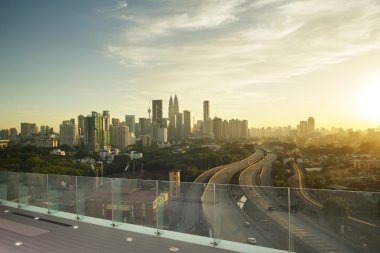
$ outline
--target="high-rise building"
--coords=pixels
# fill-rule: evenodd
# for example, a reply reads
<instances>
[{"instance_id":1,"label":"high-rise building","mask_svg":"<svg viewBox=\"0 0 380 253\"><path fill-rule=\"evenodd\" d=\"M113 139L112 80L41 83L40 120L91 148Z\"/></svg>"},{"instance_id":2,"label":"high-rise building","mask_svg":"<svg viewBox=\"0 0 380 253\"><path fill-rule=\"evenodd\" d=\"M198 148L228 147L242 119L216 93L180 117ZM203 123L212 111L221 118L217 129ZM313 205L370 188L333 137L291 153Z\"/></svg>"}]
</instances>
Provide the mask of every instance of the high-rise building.
<instances>
[{"instance_id":1,"label":"high-rise building","mask_svg":"<svg viewBox=\"0 0 380 253\"><path fill-rule=\"evenodd\" d=\"M72 148L77 145L78 145L78 127L75 123L75 121L74 119L70 119L72 120L63 121L60 127L59 145L67 145L71 147Z\"/></svg>"},{"instance_id":2,"label":"high-rise building","mask_svg":"<svg viewBox=\"0 0 380 253\"><path fill-rule=\"evenodd\" d=\"M315 121L313 117L311 115L308 119L308 124L307 122L308 130L308 135L312 135L315 131Z\"/></svg>"},{"instance_id":3,"label":"high-rise building","mask_svg":"<svg viewBox=\"0 0 380 253\"><path fill-rule=\"evenodd\" d=\"M119 125L115 126L111 126L110 129L111 141L111 145L117 147L121 149L126 149L130 144L131 146L131 134L129 130L129 127L125 125Z\"/></svg>"},{"instance_id":4,"label":"high-rise building","mask_svg":"<svg viewBox=\"0 0 380 253\"><path fill-rule=\"evenodd\" d=\"M84 130L85 124L85 117L83 115L79 115L78 118L78 134L80 135L84 135L84 134L85 128Z\"/></svg>"},{"instance_id":5,"label":"high-rise building","mask_svg":"<svg viewBox=\"0 0 380 253\"><path fill-rule=\"evenodd\" d=\"M209 101L204 101L203 104L203 114L204 118L203 121L206 122L210 117L210 110Z\"/></svg>"},{"instance_id":6,"label":"high-rise building","mask_svg":"<svg viewBox=\"0 0 380 253\"><path fill-rule=\"evenodd\" d=\"M125 115L125 120L126 124L128 127L130 132L134 134L135 134L136 130L135 132L135 115Z\"/></svg>"},{"instance_id":7,"label":"high-rise building","mask_svg":"<svg viewBox=\"0 0 380 253\"><path fill-rule=\"evenodd\" d=\"M10 134L9 129L4 129L0 130L0 139L5 140L9 140L10 138Z\"/></svg>"},{"instance_id":8,"label":"high-rise building","mask_svg":"<svg viewBox=\"0 0 380 253\"><path fill-rule=\"evenodd\" d=\"M84 142L86 150L94 152L95 151L99 151L101 147L102 149L103 147L103 125L103 118L96 112L92 112L92 115L85 118L84 135Z\"/></svg>"},{"instance_id":9,"label":"high-rise building","mask_svg":"<svg viewBox=\"0 0 380 253\"><path fill-rule=\"evenodd\" d=\"M103 111L103 128L102 135L103 133L102 140L102 146L108 146L110 143L110 120L111 122L110 112L108 111Z\"/></svg>"},{"instance_id":10,"label":"high-rise building","mask_svg":"<svg viewBox=\"0 0 380 253\"><path fill-rule=\"evenodd\" d=\"M178 113L176 116L176 138L179 139L183 138L183 128L184 122L183 115L182 113Z\"/></svg>"},{"instance_id":11,"label":"high-rise building","mask_svg":"<svg viewBox=\"0 0 380 253\"><path fill-rule=\"evenodd\" d=\"M229 124L227 120L224 120L222 123L221 138L222 140L226 140L229 139Z\"/></svg>"},{"instance_id":12,"label":"high-rise building","mask_svg":"<svg viewBox=\"0 0 380 253\"><path fill-rule=\"evenodd\" d=\"M247 120L243 120L241 124L241 136L239 137L246 139L248 139L249 135L248 126L248 122Z\"/></svg>"},{"instance_id":13,"label":"high-rise building","mask_svg":"<svg viewBox=\"0 0 380 253\"><path fill-rule=\"evenodd\" d=\"M174 109L174 113L176 116L179 112L179 104L178 99L176 93L174 99L174 103L173 107Z\"/></svg>"},{"instance_id":14,"label":"high-rise building","mask_svg":"<svg viewBox=\"0 0 380 253\"><path fill-rule=\"evenodd\" d=\"M175 125L175 123L176 115L174 111L174 103L172 97L170 96L169 102L168 115L169 119L168 132L168 138L171 139L175 138L176 123Z\"/></svg>"},{"instance_id":15,"label":"high-rise building","mask_svg":"<svg viewBox=\"0 0 380 253\"><path fill-rule=\"evenodd\" d=\"M222 138L222 122L223 122L221 118L215 117L214 116L213 123L213 130L215 137L216 140L221 140Z\"/></svg>"},{"instance_id":16,"label":"high-rise building","mask_svg":"<svg viewBox=\"0 0 380 253\"><path fill-rule=\"evenodd\" d=\"M158 135L157 142L160 143L167 143L168 139L167 138L167 128L159 128L158 131Z\"/></svg>"},{"instance_id":17,"label":"high-rise building","mask_svg":"<svg viewBox=\"0 0 380 253\"><path fill-rule=\"evenodd\" d=\"M163 115L162 106L162 100L153 100L152 103L152 113L153 111L152 119L152 123L157 123L158 126L161 126L162 122Z\"/></svg>"},{"instance_id":18,"label":"high-rise building","mask_svg":"<svg viewBox=\"0 0 380 253\"><path fill-rule=\"evenodd\" d=\"M183 138L188 138L191 134L191 112L187 110L184 110L183 113Z\"/></svg>"},{"instance_id":19,"label":"high-rise building","mask_svg":"<svg viewBox=\"0 0 380 253\"><path fill-rule=\"evenodd\" d=\"M306 121L300 121L299 128L299 135L303 136L307 135L308 131L308 122Z\"/></svg>"},{"instance_id":20,"label":"high-rise building","mask_svg":"<svg viewBox=\"0 0 380 253\"><path fill-rule=\"evenodd\" d=\"M18 133L16 128L11 128L10 131L10 139L12 140L16 140L17 138Z\"/></svg>"},{"instance_id":21,"label":"high-rise building","mask_svg":"<svg viewBox=\"0 0 380 253\"><path fill-rule=\"evenodd\" d=\"M21 123L21 136L23 139L27 139L37 134L37 128L35 123Z\"/></svg>"},{"instance_id":22,"label":"high-rise building","mask_svg":"<svg viewBox=\"0 0 380 253\"><path fill-rule=\"evenodd\" d=\"M111 123L112 121L112 126L116 126L120 125L120 119L116 118L112 118Z\"/></svg>"}]
</instances>

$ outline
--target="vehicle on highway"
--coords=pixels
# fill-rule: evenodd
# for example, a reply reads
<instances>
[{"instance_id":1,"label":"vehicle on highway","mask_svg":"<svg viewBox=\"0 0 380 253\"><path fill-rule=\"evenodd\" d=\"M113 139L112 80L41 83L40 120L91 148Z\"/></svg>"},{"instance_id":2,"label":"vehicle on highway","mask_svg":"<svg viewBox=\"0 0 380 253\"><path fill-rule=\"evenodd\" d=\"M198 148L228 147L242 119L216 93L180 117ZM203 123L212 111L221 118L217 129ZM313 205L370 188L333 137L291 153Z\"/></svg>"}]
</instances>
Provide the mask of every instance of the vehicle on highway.
<instances>
[{"instance_id":1,"label":"vehicle on highway","mask_svg":"<svg viewBox=\"0 0 380 253\"><path fill-rule=\"evenodd\" d=\"M260 198L260 194L258 193L256 193L256 197L259 198Z\"/></svg>"},{"instance_id":2,"label":"vehicle on highway","mask_svg":"<svg viewBox=\"0 0 380 253\"><path fill-rule=\"evenodd\" d=\"M250 224L247 220L244 224L246 227L250 227Z\"/></svg>"},{"instance_id":3,"label":"vehicle on highway","mask_svg":"<svg viewBox=\"0 0 380 253\"><path fill-rule=\"evenodd\" d=\"M267 210L271 211L275 211L275 208L271 205L270 205Z\"/></svg>"},{"instance_id":4,"label":"vehicle on highway","mask_svg":"<svg viewBox=\"0 0 380 253\"><path fill-rule=\"evenodd\" d=\"M246 240L251 244L256 245L257 243L256 239L252 237L251 237Z\"/></svg>"}]
</instances>

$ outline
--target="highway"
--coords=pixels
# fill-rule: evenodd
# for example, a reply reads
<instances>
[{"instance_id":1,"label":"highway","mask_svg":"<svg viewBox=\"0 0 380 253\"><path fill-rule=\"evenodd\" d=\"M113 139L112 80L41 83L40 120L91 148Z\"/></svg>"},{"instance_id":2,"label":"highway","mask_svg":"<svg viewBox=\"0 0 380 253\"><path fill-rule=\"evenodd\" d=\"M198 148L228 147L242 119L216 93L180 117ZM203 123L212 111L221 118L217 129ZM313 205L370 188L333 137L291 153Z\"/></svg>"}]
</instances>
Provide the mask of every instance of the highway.
<instances>
[{"instance_id":1,"label":"highway","mask_svg":"<svg viewBox=\"0 0 380 253\"><path fill-rule=\"evenodd\" d=\"M247 218L234 200L230 191L230 187L229 183L234 175L245 169L248 166L261 161L265 155L262 149L256 149L255 154L249 158L234 164L226 166L212 177L206 187L202 197L202 204L203 212L207 221L214 233L214 236L219 239L227 240L244 243L247 243L247 238L252 237L256 238L259 246L271 247L271 245L251 224L247 223Z\"/></svg>"}]
</instances>

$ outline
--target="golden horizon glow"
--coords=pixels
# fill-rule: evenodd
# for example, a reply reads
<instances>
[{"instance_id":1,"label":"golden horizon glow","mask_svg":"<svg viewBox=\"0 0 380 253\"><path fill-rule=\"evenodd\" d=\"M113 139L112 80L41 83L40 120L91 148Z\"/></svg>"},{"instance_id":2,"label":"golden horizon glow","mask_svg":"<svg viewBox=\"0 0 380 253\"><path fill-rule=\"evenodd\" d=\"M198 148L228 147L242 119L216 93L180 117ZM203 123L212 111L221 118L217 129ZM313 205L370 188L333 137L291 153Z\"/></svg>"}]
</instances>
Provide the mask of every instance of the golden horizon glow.
<instances>
[{"instance_id":1,"label":"golden horizon glow","mask_svg":"<svg viewBox=\"0 0 380 253\"><path fill-rule=\"evenodd\" d=\"M380 121L380 78L378 78L372 82L361 90L361 91L358 95L356 103L356 107L358 114L364 118L365 118L374 122L379 123Z\"/></svg>"}]
</instances>

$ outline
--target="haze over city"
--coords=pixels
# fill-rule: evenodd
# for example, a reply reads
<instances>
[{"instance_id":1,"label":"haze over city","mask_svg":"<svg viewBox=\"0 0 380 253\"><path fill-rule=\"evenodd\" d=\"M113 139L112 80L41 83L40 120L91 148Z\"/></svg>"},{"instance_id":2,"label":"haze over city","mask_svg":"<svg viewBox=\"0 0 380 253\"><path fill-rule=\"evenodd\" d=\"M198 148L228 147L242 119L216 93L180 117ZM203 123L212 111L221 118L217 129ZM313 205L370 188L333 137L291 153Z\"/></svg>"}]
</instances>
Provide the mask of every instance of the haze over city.
<instances>
[{"instance_id":1,"label":"haze over city","mask_svg":"<svg viewBox=\"0 0 380 253\"><path fill-rule=\"evenodd\" d=\"M21 122L35 122L39 125L49 125L55 128L64 120L95 111L110 110L112 117L122 118L128 113L146 117L152 99L163 99L164 112L166 116L169 96L179 95L181 110L190 110L195 119L202 119L202 101L211 100L211 117L247 119L250 127L294 125L311 115L318 119L317 125L325 127L366 128L380 125L380 74L378 70L380 63L380 5L379 1L363 0L332 0L322 3L318 1L245 1L241 0L211 1L130 1L38 1L9 1L0 3L0 92L2 96L0 103L1 128L19 127Z\"/></svg>"}]
</instances>

